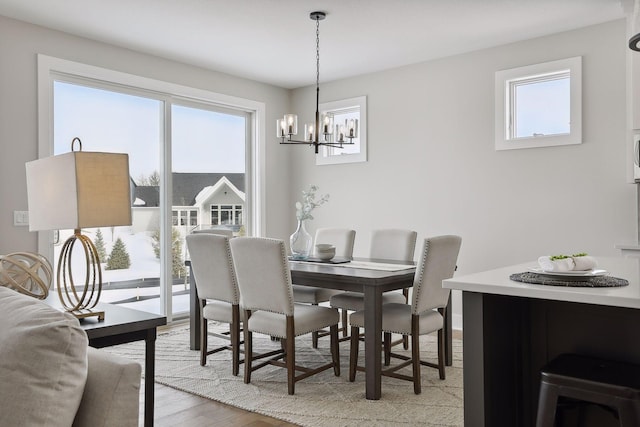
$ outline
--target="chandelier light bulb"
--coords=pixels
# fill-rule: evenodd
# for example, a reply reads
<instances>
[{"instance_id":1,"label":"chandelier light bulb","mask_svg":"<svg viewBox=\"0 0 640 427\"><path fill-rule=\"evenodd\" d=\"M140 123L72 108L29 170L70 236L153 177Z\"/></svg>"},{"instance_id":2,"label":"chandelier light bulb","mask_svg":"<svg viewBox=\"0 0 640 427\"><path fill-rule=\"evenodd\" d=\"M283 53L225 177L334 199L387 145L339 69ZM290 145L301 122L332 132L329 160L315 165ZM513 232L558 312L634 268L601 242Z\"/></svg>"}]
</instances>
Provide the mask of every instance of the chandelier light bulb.
<instances>
[{"instance_id":1,"label":"chandelier light bulb","mask_svg":"<svg viewBox=\"0 0 640 427\"><path fill-rule=\"evenodd\" d=\"M305 124L305 136L307 141L310 142L314 142L314 124Z\"/></svg>"}]
</instances>

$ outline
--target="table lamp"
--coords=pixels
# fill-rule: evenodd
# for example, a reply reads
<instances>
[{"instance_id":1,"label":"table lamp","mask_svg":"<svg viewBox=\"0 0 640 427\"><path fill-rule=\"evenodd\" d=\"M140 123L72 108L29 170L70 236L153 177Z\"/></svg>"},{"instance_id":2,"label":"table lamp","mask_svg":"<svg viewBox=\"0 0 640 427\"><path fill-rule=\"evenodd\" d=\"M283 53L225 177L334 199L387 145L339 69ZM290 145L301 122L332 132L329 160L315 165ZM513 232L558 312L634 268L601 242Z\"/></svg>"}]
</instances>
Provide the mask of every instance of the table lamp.
<instances>
[{"instance_id":1,"label":"table lamp","mask_svg":"<svg viewBox=\"0 0 640 427\"><path fill-rule=\"evenodd\" d=\"M63 307L78 318L97 316L99 320L104 320L104 311L93 310L99 300L102 288L102 272L99 257L95 246L88 236L81 234L81 229L108 226L132 225L131 197L128 154L92 152L82 152L82 143L79 138L74 138L71 144L71 152L26 163L27 184L30 231L73 229L75 233L63 244L57 266L57 291ZM86 263L85 279L83 288L77 288L74 282L71 260L72 251L77 241L83 247ZM79 146L79 151L73 151L76 141Z\"/></svg>"}]
</instances>

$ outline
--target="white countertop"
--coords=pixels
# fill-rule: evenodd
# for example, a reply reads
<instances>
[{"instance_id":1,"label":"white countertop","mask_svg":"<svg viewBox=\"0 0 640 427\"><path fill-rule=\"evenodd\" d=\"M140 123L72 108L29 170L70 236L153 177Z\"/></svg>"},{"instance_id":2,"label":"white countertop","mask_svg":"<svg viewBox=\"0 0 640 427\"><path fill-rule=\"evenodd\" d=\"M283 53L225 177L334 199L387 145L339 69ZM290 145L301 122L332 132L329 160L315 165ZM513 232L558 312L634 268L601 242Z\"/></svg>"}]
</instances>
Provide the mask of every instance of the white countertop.
<instances>
[{"instance_id":1,"label":"white countertop","mask_svg":"<svg viewBox=\"0 0 640 427\"><path fill-rule=\"evenodd\" d=\"M464 291L491 294L573 302L619 307L640 308L640 258L615 258L595 257L598 261L598 268L607 270L611 276L627 279L629 282L629 286L619 287L602 287L598 288L582 287L570 287L530 284L513 281L509 279L511 274L525 272L529 268L538 267L537 261L497 269L479 273L452 278L443 281L443 287Z\"/></svg>"}]
</instances>

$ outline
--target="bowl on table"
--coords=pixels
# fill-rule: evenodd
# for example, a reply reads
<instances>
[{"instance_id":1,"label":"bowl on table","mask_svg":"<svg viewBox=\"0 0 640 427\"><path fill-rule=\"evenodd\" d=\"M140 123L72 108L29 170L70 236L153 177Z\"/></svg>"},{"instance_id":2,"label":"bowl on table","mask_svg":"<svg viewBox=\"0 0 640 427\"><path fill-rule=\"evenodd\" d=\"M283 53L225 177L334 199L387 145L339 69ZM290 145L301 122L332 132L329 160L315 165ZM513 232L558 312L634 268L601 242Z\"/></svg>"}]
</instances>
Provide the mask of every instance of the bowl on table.
<instances>
[{"instance_id":1,"label":"bowl on table","mask_svg":"<svg viewBox=\"0 0 640 427\"><path fill-rule=\"evenodd\" d=\"M316 257L322 260L327 261L331 260L335 255L335 246L330 244L318 244L315 246L316 250Z\"/></svg>"}]
</instances>

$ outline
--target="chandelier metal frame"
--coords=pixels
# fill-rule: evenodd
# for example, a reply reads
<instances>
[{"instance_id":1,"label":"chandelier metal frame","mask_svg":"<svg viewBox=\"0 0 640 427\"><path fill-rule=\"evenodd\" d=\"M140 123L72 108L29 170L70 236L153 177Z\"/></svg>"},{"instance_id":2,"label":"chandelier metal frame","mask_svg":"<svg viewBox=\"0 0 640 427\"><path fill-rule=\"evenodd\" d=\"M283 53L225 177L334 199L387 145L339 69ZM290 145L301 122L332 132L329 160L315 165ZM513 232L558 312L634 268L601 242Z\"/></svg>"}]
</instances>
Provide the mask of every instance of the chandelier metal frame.
<instances>
[{"instance_id":1,"label":"chandelier metal frame","mask_svg":"<svg viewBox=\"0 0 640 427\"><path fill-rule=\"evenodd\" d=\"M320 146L324 146L336 148L344 148L344 145L354 145L353 139L358 137L357 120L352 121L343 125L336 125L335 134L335 141L333 141L334 128L333 117L325 115L321 125L319 106L319 94L320 90L319 86L320 74L320 52L319 29L320 21L326 19L326 13L320 11L310 12L310 18L316 22L316 90L315 125L305 125L304 140L297 140L292 137L297 134L297 116L293 114L286 114L283 119L278 119L277 124L278 137L281 138L280 144L284 144L305 145L314 146L315 152L318 155Z\"/></svg>"}]
</instances>

